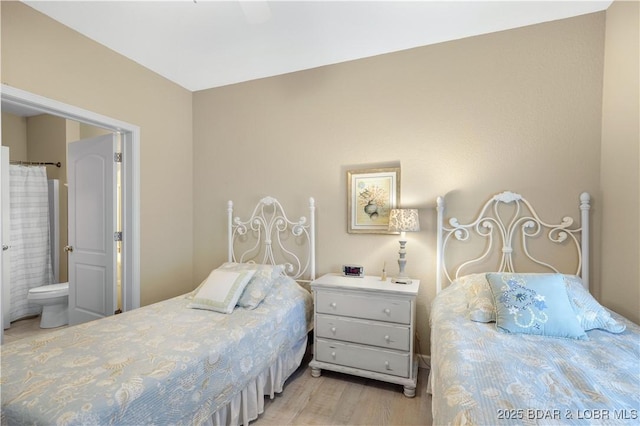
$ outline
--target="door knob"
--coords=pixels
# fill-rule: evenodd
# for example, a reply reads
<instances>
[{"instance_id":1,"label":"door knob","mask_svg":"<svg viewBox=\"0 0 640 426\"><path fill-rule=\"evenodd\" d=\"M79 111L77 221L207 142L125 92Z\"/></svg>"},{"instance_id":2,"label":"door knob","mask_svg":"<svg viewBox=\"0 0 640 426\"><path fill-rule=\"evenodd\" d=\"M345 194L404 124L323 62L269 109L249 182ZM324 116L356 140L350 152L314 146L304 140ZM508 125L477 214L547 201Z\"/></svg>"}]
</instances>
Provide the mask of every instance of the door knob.
<instances>
[{"instance_id":1,"label":"door knob","mask_svg":"<svg viewBox=\"0 0 640 426\"><path fill-rule=\"evenodd\" d=\"M2 250L5 251L9 249L9 246L4 244L2 246Z\"/></svg>"},{"instance_id":2,"label":"door knob","mask_svg":"<svg viewBox=\"0 0 640 426\"><path fill-rule=\"evenodd\" d=\"M65 246L64 248L65 252L73 252L73 246Z\"/></svg>"}]
</instances>

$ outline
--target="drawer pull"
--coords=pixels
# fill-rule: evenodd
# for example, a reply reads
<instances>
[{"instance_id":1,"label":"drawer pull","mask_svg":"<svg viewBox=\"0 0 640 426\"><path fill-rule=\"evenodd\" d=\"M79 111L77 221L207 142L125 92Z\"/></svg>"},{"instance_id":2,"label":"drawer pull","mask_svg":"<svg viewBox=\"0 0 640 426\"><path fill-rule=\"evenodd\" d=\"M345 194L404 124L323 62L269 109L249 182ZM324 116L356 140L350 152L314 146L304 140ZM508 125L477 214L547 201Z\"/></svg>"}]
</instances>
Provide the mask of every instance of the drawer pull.
<instances>
[{"instance_id":1,"label":"drawer pull","mask_svg":"<svg viewBox=\"0 0 640 426\"><path fill-rule=\"evenodd\" d=\"M331 331L334 335L336 332L336 327L332 327L331 330Z\"/></svg>"},{"instance_id":2,"label":"drawer pull","mask_svg":"<svg viewBox=\"0 0 640 426\"><path fill-rule=\"evenodd\" d=\"M391 370L390 366L388 361L385 361L385 369L387 370Z\"/></svg>"},{"instance_id":3,"label":"drawer pull","mask_svg":"<svg viewBox=\"0 0 640 426\"><path fill-rule=\"evenodd\" d=\"M337 306L338 305L334 302L330 303L330 305L332 308L336 308Z\"/></svg>"},{"instance_id":4,"label":"drawer pull","mask_svg":"<svg viewBox=\"0 0 640 426\"><path fill-rule=\"evenodd\" d=\"M390 342L390 338L389 335L385 335L384 338L387 343Z\"/></svg>"},{"instance_id":5,"label":"drawer pull","mask_svg":"<svg viewBox=\"0 0 640 426\"><path fill-rule=\"evenodd\" d=\"M331 355L334 360L336 357L336 352L332 352Z\"/></svg>"},{"instance_id":6,"label":"drawer pull","mask_svg":"<svg viewBox=\"0 0 640 426\"><path fill-rule=\"evenodd\" d=\"M388 315L390 314L390 310L389 308L385 308L383 312Z\"/></svg>"}]
</instances>

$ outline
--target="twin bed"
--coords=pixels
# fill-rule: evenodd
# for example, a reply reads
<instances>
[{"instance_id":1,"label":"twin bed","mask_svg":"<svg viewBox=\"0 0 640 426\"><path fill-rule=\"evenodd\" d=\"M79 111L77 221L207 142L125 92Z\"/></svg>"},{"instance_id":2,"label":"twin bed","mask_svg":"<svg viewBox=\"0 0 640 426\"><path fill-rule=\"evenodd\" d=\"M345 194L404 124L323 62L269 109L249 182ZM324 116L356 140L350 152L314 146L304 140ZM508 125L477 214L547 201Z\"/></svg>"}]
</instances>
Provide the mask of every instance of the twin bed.
<instances>
[{"instance_id":1,"label":"twin bed","mask_svg":"<svg viewBox=\"0 0 640 426\"><path fill-rule=\"evenodd\" d=\"M588 241L589 194L580 196L581 225L577 228L568 216L557 224L544 223L526 199L515 193L505 192L495 196L482 207L478 216L466 225L453 218L444 224L444 199L438 199L438 293L433 303L430 317L431 331L431 368L428 385L432 396L434 425L559 424L637 424L640 418L640 326L602 307L589 293ZM552 265L572 263L577 267L564 273ZM463 259L458 256L461 252L474 254ZM473 239L482 241L474 245Z\"/></svg>"},{"instance_id":2,"label":"twin bed","mask_svg":"<svg viewBox=\"0 0 640 426\"><path fill-rule=\"evenodd\" d=\"M307 335L312 325L312 296L295 281L307 277L313 280L315 272L314 201L310 200L308 218L290 221L278 201L267 196L257 205L247 220L233 217L233 204L228 205L229 261L218 268L193 292L114 316L3 345L0 383L2 400L2 424L60 425L225 424L246 424L257 417L264 409L264 396L282 392L284 382L299 366L307 346ZM211 289L220 289L220 277L231 279L228 292L220 298L212 296Z\"/></svg>"}]
</instances>

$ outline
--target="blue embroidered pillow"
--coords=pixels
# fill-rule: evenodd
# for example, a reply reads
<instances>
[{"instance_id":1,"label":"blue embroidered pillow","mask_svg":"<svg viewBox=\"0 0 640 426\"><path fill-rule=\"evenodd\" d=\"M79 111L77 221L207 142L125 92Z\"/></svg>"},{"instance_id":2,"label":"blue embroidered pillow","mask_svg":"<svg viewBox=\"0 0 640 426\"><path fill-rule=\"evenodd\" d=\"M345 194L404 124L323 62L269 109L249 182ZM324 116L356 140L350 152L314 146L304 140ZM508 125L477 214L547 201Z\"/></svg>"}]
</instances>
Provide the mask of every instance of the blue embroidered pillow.
<instances>
[{"instance_id":1,"label":"blue embroidered pillow","mask_svg":"<svg viewBox=\"0 0 640 426\"><path fill-rule=\"evenodd\" d=\"M588 338L577 319L568 297L562 274L532 274L488 273L487 278L493 295L496 308L496 325L499 331L506 333L529 334L584 340Z\"/></svg>"}]
</instances>

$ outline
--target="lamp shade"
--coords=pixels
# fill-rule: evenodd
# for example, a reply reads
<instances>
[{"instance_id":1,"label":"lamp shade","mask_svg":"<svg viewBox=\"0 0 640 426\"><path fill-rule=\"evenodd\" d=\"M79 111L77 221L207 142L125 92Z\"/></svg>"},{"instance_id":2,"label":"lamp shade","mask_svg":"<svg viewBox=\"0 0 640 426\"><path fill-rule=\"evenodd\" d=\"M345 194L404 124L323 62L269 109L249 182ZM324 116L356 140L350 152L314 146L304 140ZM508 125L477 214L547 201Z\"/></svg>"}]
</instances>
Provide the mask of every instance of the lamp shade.
<instances>
[{"instance_id":1,"label":"lamp shade","mask_svg":"<svg viewBox=\"0 0 640 426\"><path fill-rule=\"evenodd\" d=\"M389 232L415 232L420 231L419 217L417 209L392 209L390 213L388 229Z\"/></svg>"}]
</instances>

